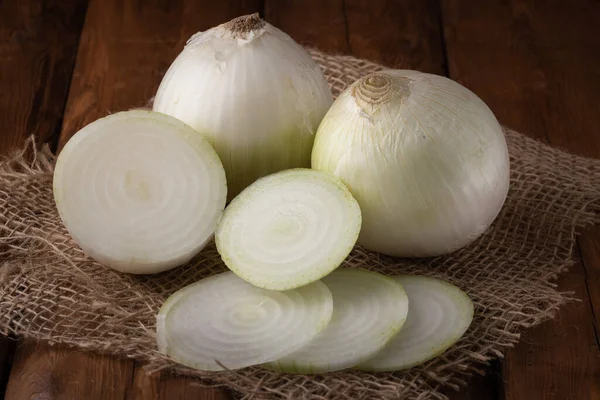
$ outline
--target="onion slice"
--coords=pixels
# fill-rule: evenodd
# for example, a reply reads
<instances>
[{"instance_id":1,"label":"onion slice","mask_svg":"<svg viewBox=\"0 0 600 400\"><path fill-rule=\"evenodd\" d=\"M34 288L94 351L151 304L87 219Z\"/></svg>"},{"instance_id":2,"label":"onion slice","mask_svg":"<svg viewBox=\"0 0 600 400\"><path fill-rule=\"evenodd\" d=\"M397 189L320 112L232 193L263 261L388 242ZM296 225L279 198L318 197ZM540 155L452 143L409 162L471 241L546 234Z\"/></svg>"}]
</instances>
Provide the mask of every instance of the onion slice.
<instances>
[{"instance_id":1,"label":"onion slice","mask_svg":"<svg viewBox=\"0 0 600 400\"><path fill-rule=\"evenodd\" d=\"M299 287L320 279L338 267L351 251L358 237L361 224L361 215L359 205L341 181L330 174L315 170L299 168L279 172L257 180L233 200L225 211L215 233L216 246L226 265L241 278L259 287L274 290L287 290Z\"/></svg>"},{"instance_id":2,"label":"onion slice","mask_svg":"<svg viewBox=\"0 0 600 400\"><path fill-rule=\"evenodd\" d=\"M474 311L473 305L467 294L455 286L443 280L422 276L397 276L393 278L404 287L408 296L410 306L406 322L399 334L376 356L360 365L359 369L371 371L392 371L406 369L423 363L436 357L444 352L461 338L472 322Z\"/></svg>"},{"instance_id":3,"label":"onion slice","mask_svg":"<svg viewBox=\"0 0 600 400\"><path fill-rule=\"evenodd\" d=\"M137 274L161 272L185 263L200 251L212 237L218 220L224 210L227 189L224 169L215 151L199 133L173 117L151 111L135 110L118 113L99 119L83 128L70 139L58 157L53 178L54 197L61 219L72 237L85 253L102 264L120 271Z\"/></svg>"},{"instance_id":4,"label":"onion slice","mask_svg":"<svg viewBox=\"0 0 600 400\"><path fill-rule=\"evenodd\" d=\"M394 280L378 273L357 269L340 268L322 280L332 292L334 305L333 316L327 328L305 347L274 362L266 364L266 368L283 372L304 374L330 372L353 367L377 354L401 328L405 321L408 310L408 298L401 285Z\"/></svg>"},{"instance_id":5,"label":"onion slice","mask_svg":"<svg viewBox=\"0 0 600 400\"><path fill-rule=\"evenodd\" d=\"M304 346L326 327L331 318L333 306L331 293L325 284L318 282L297 289L284 292L272 291L258 288L244 281L228 271L202 280L186 287L173 294L162 306L157 317L157 339L159 350L181 364L197 369L211 371L223 370L223 366L229 369L237 369L274 360L279 358Z\"/></svg>"}]
</instances>

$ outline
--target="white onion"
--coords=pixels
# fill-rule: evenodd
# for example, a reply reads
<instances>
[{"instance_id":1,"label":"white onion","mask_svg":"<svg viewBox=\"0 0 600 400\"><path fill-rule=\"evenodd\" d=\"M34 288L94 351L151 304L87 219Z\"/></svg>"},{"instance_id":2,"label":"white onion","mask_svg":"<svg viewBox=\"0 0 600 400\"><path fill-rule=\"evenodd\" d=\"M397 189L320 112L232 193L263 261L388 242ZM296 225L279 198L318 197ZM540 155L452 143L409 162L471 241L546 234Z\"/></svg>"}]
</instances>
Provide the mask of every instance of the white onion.
<instances>
[{"instance_id":1,"label":"white onion","mask_svg":"<svg viewBox=\"0 0 600 400\"><path fill-rule=\"evenodd\" d=\"M329 372L354 367L377 354L398 332L405 322L409 307L409 301L401 285L392 279L377 273L359 269L340 268L322 280L332 292L334 306L332 319L327 328L304 347L265 366L268 368L285 372L306 374Z\"/></svg>"},{"instance_id":2,"label":"white onion","mask_svg":"<svg viewBox=\"0 0 600 400\"><path fill-rule=\"evenodd\" d=\"M509 185L509 162L507 145L500 125L485 103L466 88L447 78L408 70L388 70L371 74L355 82L337 98L318 128L312 155L312 167L334 174L346 184L361 206L363 224L358 243L370 249L393 256L433 256L449 253L469 244L481 235L497 216L505 200Z\"/></svg>"},{"instance_id":3,"label":"white onion","mask_svg":"<svg viewBox=\"0 0 600 400\"><path fill-rule=\"evenodd\" d=\"M406 322L399 333L373 358L361 364L359 369L374 371L393 371L409 368L423 363L443 353L461 338L472 322L474 310L473 305L468 295L455 286L442 280L421 276L395 276L394 279L403 286L407 294L410 305Z\"/></svg>"},{"instance_id":4,"label":"white onion","mask_svg":"<svg viewBox=\"0 0 600 400\"><path fill-rule=\"evenodd\" d=\"M241 278L259 287L274 290L286 290L302 286L321 278L337 268L351 251L360 231L361 219L360 208L346 187L336 178L324 172L308 169L290 169L261 178L247 188L230 203L219 223L215 235L217 248L227 266Z\"/></svg>"},{"instance_id":5,"label":"white onion","mask_svg":"<svg viewBox=\"0 0 600 400\"><path fill-rule=\"evenodd\" d=\"M154 102L154 110L177 117L197 130L207 138L220 156L226 171L230 200L248 185L261 176L293 167L310 167L310 156L315 133L321 120L332 103L332 97L322 72L305 50L282 31L267 23L254 14L238 18L193 36L168 70L161 83Z\"/></svg>"},{"instance_id":6,"label":"white onion","mask_svg":"<svg viewBox=\"0 0 600 400\"><path fill-rule=\"evenodd\" d=\"M218 220L224 210L227 189L223 167L216 153L205 139L190 127L175 118L154 112L137 110L117 113L98 120L84 127L70 139L58 157L53 180L55 201L61 218L70 234L86 254L103 264L119 271L137 274L160 272L185 263L201 250L212 237Z\"/></svg>"},{"instance_id":7,"label":"white onion","mask_svg":"<svg viewBox=\"0 0 600 400\"><path fill-rule=\"evenodd\" d=\"M284 292L270 291L252 286L230 272L225 272L200 281L176 292L162 306L157 317L157 341L159 350L183 365L202 370L236 369L271 361L303 347L328 325L332 315L333 304L331 293L325 284L318 282L297 289Z\"/></svg>"}]
</instances>

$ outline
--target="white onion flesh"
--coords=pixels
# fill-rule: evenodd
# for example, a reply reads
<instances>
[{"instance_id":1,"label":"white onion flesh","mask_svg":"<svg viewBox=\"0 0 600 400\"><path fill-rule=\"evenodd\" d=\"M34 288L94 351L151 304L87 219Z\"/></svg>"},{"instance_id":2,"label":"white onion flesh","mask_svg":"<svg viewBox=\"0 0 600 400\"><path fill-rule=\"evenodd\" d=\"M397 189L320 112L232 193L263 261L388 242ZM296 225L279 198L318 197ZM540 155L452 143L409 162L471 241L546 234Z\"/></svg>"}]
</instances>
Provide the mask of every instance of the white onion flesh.
<instances>
[{"instance_id":1,"label":"white onion flesh","mask_svg":"<svg viewBox=\"0 0 600 400\"><path fill-rule=\"evenodd\" d=\"M461 85L444 77L408 70L389 70L371 74L354 83L338 97L320 124L315 140L312 156L312 167L334 174L346 184L359 203L363 214L363 224L358 243L370 249L393 256L423 257L447 254L471 243L489 227L503 206L509 188L509 164L508 149L502 129L492 112L481 99Z\"/></svg>"},{"instance_id":2,"label":"white onion flesh","mask_svg":"<svg viewBox=\"0 0 600 400\"><path fill-rule=\"evenodd\" d=\"M242 280L229 271L199 281L176 292L163 304L157 317L157 339L159 350L181 364L197 369L211 371L242 368L275 360L306 345L328 325L332 315L333 305L331 293L325 284L318 282L293 290L282 292L260 289Z\"/></svg>"},{"instance_id":3,"label":"white onion flesh","mask_svg":"<svg viewBox=\"0 0 600 400\"><path fill-rule=\"evenodd\" d=\"M212 237L218 220L224 210L227 190L224 170L216 153L205 139L190 127L173 117L149 111L136 110L118 113L100 119L84 127L68 141L57 160L53 181L55 201L61 218L70 234L86 254L102 264L120 271L137 274L161 272L185 263L198 253Z\"/></svg>"},{"instance_id":4,"label":"white onion flesh","mask_svg":"<svg viewBox=\"0 0 600 400\"><path fill-rule=\"evenodd\" d=\"M310 156L315 133L321 120L334 100L322 72L306 51L285 33L260 19L257 14L241 17L193 36L172 64L161 82L152 109L177 117L194 128L207 138L220 156L226 171L230 200L243 189L258 178L281 170L298 167L310 167Z\"/></svg>"},{"instance_id":5,"label":"white onion flesh","mask_svg":"<svg viewBox=\"0 0 600 400\"><path fill-rule=\"evenodd\" d=\"M332 292L334 305L333 316L327 328L306 346L301 349L265 366L270 369L291 373L311 374L335 371L354 367L378 353L397 333L405 322L409 307L409 301L401 285L392 279L377 273L358 269L340 268L322 280Z\"/></svg>"},{"instance_id":6,"label":"white onion flesh","mask_svg":"<svg viewBox=\"0 0 600 400\"><path fill-rule=\"evenodd\" d=\"M455 286L445 281L423 276L395 276L394 279L403 286L407 294L410 305L406 322L401 330L383 349L378 355L360 365L360 369L372 371L392 371L406 369L421 364L442 354L462 337L470 325L473 319L474 307L468 295Z\"/></svg>"},{"instance_id":7,"label":"white onion flesh","mask_svg":"<svg viewBox=\"0 0 600 400\"><path fill-rule=\"evenodd\" d=\"M290 169L261 178L247 188L230 203L219 222L215 235L217 248L227 266L241 278L259 287L274 290L286 290L302 286L322 278L339 266L353 248L360 231L361 219L360 208L347 189L338 179L326 173L309 169Z\"/></svg>"}]
</instances>

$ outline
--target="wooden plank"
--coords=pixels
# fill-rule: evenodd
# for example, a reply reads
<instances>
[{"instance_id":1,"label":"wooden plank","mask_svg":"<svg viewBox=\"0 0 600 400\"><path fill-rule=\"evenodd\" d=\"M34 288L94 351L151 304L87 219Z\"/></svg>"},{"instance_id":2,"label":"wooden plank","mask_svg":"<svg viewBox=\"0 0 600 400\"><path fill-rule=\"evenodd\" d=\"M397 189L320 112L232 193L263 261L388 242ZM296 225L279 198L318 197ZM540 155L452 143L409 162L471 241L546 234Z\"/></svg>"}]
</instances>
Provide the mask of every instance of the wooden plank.
<instances>
[{"instance_id":1,"label":"wooden plank","mask_svg":"<svg viewBox=\"0 0 600 400\"><path fill-rule=\"evenodd\" d=\"M445 74L445 56L443 46L443 37L439 26L440 9L438 0L407 1L382 0L365 2L361 0L345 0L345 13L347 17L349 44L353 54L358 57L368 59L392 67L413 69L443 75Z\"/></svg>"},{"instance_id":2,"label":"wooden plank","mask_svg":"<svg viewBox=\"0 0 600 400\"><path fill-rule=\"evenodd\" d=\"M159 372L151 375L147 375L142 368L136 368L133 382L128 392L126 400L183 400L188 399L201 400L228 400L234 398L226 391L200 387L199 385L190 380L180 377L174 377L170 375Z\"/></svg>"},{"instance_id":3,"label":"wooden plank","mask_svg":"<svg viewBox=\"0 0 600 400\"><path fill-rule=\"evenodd\" d=\"M29 341L17 347L5 398L7 400L38 399L123 399L127 384L132 378L133 371L128 361L115 361L105 356L88 354L59 347L51 347L47 345Z\"/></svg>"},{"instance_id":4,"label":"wooden plank","mask_svg":"<svg viewBox=\"0 0 600 400\"><path fill-rule=\"evenodd\" d=\"M577 264L572 270L560 278L558 283L561 290L573 290L577 298L583 299L583 303L570 304L562 308L556 319L550 321L526 331L517 346L507 354L503 370L506 400L519 400L525 398L538 399L561 399L585 400L600 399L600 370L599 366L600 354L594 336L591 312L581 265Z\"/></svg>"},{"instance_id":5,"label":"wooden plank","mask_svg":"<svg viewBox=\"0 0 600 400\"><path fill-rule=\"evenodd\" d=\"M154 94L164 73L190 36L197 31L207 29L237 16L259 11L259 1L224 1L220 2L187 0L175 2L159 0L146 1L92 0L89 5L85 28L82 34L74 78L72 82L59 144L60 150L75 132L92 121L109 113L145 105ZM93 375L95 370L125 363L126 369L133 373L123 377L119 393L113 398L144 399L198 398L205 399L227 399L229 394L220 390L195 388L193 379L163 375L148 377L130 361L123 361L108 357L100 359L88 354L79 352L81 359L92 359L89 373ZM64 381L67 375L55 370L55 380ZM96 395L88 398L102 398L97 390Z\"/></svg>"},{"instance_id":6,"label":"wooden plank","mask_svg":"<svg viewBox=\"0 0 600 400\"><path fill-rule=\"evenodd\" d=\"M318 0L265 0L264 7L264 18L270 23L287 33L300 44L315 47L323 51L334 53L350 53L347 26L344 11L344 0L330 0L326 1Z\"/></svg>"},{"instance_id":7,"label":"wooden plank","mask_svg":"<svg viewBox=\"0 0 600 400\"><path fill-rule=\"evenodd\" d=\"M2 86L0 92L0 154L5 154L11 149L21 146L28 135L34 134L43 142L51 141L58 136L69 83L73 68L79 37L85 14L87 0L45 1L36 0L5 0L0 2L0 82ZM4 398L15 351L15 341L2 337L0 341L0 398Z\"/></svg>"},{"instance_id":8,"label":"wooden plank","mask_svg":"<svg viewBox=\"0 0 600 400\"><path fill-rule=\"evenodd\" d=\"M502 123L556 145L584 155L600 155L600 142L593 136L597 129L598 102L594 101L600 88L600 75L597 67L600 62L600 42L593 39L600 36L600 4L589 0L580 0L567 3L514 1L509 3L498 0L483 2L464 0L443 0L443 8L450 76L474 91L491 107ZM564 307L557 318L526 332L518 346L508 354L503 367L506 399L540 398L547 399L600 399L600 353L594 332L593 317L583 265L577 264L559 280L560 290L572 290L583 302L570 304ZM598 257L588 260L598 269Z\"/></svg>"},{"instance_id":9,"label":"wooden plank","mask_svg":"<svg viewBox=\"0 0 600 400\"><path fill-rule=\"evenodd\" d=\"M35 134L43 141L49 141L58 136L66 97L86 8L87 0L5 0L0 2L0 80L2 87L0 94L0 126L2 130L0 137L0 151L4 152L20 145L29 134Z\"/></svg>"}]
</instances>

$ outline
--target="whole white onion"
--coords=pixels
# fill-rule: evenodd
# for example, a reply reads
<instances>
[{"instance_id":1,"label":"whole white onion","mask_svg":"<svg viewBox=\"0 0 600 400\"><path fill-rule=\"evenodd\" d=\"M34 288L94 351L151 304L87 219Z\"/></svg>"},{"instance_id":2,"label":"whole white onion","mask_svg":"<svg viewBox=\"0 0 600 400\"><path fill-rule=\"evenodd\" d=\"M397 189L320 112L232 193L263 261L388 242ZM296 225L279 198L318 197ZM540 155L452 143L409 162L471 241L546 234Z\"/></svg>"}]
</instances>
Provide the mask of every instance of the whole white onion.
<instances>
[{"instance_id":1,"label":"whole white onion","mask_svg":"<svg viewBox=\"0 0 600 400\"><path fill-rule=\"evenodd\" d=\"M358 242L368 248L388 255L421 257L447 254L471 243L487 229L501 210L509 189L509 161L507 145L500 125L487 105L468 89L449 79L435 75L406 70L388 70L371 74L355 82L340 95L324 118L317 132L312 155L312 167L335 174L347 185L361 207L363 222Z\"/></svg>"},{"instance_id":2,"label":"whole white onion","mask_svg":"<svg viewBox=\"0 0 600 400\"><path fill-rule=\"evenodd\" d=\"M318 125L333 101L330 91L322 72L306 51L285 33L262 20L256 14L240 17L206 31L194 35L170 67L162 81L155 98L153 109L180 119L204 135L217 151L226 171L229 200L258 178L282 170L295 167L310 167L310 154Z\"/></svg>"}]
</instances>

